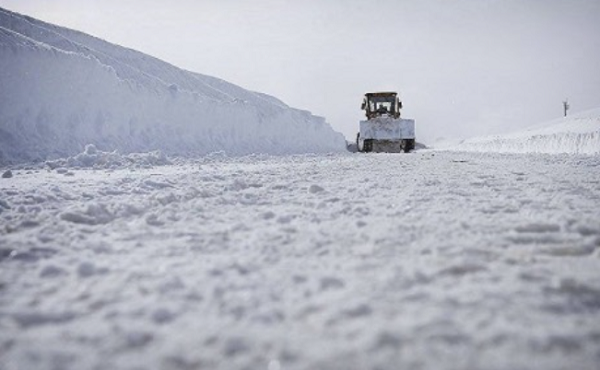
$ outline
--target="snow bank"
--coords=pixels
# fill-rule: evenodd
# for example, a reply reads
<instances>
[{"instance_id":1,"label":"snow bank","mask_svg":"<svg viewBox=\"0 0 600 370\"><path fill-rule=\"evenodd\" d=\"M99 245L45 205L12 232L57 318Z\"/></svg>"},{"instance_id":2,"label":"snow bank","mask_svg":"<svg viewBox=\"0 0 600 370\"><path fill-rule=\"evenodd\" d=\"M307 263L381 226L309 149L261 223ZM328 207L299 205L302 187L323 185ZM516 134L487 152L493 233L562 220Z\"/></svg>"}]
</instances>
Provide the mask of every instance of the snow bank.
<instances>
[{"instance_id":1,"label":"snow bank","mask_svg":"<svg viewBox=\"0 0 600 370\"><path fill-rule=\"evenodd\" d=\"M314 116L308 112L291 108L275 98L246 90L216 78L186 71L139 52L112 44L85 34L32 19L0 8L0 131L0 165L24 161L38 161L72 156L83 151L86 144L93 144L101 151L127 153L160 150L167 154L205 154L221 150L233 155L256 153L278 154L341 151L345 149L345 139L327 124L323 118Z\"/></svg>"},{"instance_id":2,"label":"snow bank","mask_svg":"<svg viewBox=\"0 0 600 370\"><path fill-rule=\"evenodd\" d=\"M600 109L594 109L532 127L524 131L509 134L469 139L456 144L443 146L437 149L486 152L535 153L558 153L581 154L600 154Z\"/></svg>"}]
</instances>

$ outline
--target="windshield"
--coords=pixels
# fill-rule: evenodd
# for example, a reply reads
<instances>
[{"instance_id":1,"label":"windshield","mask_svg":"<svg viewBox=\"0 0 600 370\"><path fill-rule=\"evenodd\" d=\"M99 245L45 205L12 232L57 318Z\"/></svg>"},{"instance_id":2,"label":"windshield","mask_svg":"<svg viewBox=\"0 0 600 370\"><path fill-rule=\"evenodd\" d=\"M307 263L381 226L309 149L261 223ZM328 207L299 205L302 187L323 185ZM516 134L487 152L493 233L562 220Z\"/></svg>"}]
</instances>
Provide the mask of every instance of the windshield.
<instances>
[{"instance_id":1,"label":"windshield","mask_svg":"<svg viewBox=\"0 0 600 370\"><path fill-rule=\"evenodd\" d=\"M395 104L395 97L391 96L383 97L375 97L371 96L373 97L369 97L369 110L373 112L394 112Z\"/></svg>"}]
</instances>

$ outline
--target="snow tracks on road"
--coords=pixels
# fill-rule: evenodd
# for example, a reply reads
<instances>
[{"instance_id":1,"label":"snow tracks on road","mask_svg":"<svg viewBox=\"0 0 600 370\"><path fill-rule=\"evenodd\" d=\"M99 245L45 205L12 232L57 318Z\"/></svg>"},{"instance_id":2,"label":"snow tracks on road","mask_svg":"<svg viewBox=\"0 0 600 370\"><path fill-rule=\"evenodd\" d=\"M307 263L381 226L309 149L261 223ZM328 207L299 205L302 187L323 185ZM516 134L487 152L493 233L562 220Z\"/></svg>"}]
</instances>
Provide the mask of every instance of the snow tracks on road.
<instances>
[{"instance_id":1,"label":"snow tracks on road","mask_svg":"<svg viewBox=\"0 0 600 370\"><path fill-rule=\"evenodd\" d=\"M600 171L600 157L422 152L405 155L390 154L228 158L218 154L195 160L172 159L172 165L89 169L80 169L61 163L52 169L14 169L12 178L0 179L0 359L5 369L118 369L141 368L182 369L451 369L455 368L594 369L600 357Z\"/></svg>"}]
</instances>

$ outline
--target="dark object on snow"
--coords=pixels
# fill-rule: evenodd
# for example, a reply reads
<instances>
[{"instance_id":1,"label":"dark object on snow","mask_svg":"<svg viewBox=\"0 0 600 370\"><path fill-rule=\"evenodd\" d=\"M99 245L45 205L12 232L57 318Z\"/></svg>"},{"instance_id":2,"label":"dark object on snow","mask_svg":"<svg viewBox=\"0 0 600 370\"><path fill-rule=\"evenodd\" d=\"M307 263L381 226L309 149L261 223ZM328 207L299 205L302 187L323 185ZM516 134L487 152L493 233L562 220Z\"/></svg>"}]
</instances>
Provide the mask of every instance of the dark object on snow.
<instances>
[{"instance_id":1,"label":"dark object on snow","mask_svg":"<svg viewBox=\"0 0 600 370\"><path fill-rule=\"evenodd\" d=\"M12 171L10 170L5 171L2 175L2 178L12 178L13 176Z\"/></svg>"},{"instance_id":2,"label":"dark object on snow","mask_svg":"<svg viewBox=\"0 0 600 370\"><path fill-rule=\"evenodd\" d=\"M360 122L360 129L356 139L356 147L358 152L377 152L398 153L402 152L407 153L415 150L415 123L413 119L404 119L400 117L400 111L402 105L397 92L387 92L374 92L365 94L361 107L365 112L367 120Z\"/></svg>"}]
</instances>

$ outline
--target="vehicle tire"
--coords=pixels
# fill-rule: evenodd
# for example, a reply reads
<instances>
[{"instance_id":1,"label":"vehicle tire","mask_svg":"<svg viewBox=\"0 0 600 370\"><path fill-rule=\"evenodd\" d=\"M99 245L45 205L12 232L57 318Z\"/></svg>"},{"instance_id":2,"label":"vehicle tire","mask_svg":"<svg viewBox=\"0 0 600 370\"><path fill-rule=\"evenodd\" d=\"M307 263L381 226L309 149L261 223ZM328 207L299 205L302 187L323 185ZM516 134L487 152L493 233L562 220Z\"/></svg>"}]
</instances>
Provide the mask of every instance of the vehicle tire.
<instances>
[{"instance_id":1,"label":"vehicle tire","mask_svg":"<svg viewBox=\"0 0 600 370\"><path fill-rule=\"evenodd\" d=\"M405 139L404 142L404 151L405 153L409 153L410 151L414 150L415 146L415 139Z\"/></svg>"}]
</instances>

